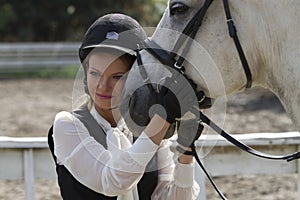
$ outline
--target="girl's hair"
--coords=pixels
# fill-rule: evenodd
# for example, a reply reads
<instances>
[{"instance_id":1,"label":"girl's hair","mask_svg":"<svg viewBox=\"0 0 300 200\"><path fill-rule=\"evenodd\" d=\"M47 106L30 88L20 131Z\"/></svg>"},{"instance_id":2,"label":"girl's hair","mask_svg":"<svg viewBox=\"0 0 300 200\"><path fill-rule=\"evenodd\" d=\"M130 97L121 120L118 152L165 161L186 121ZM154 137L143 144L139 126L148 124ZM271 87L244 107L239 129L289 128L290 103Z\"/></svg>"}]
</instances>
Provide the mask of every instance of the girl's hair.
<instances>
[{"instance_id":1,"label":"girl's hair","mask_svg":"<svg viewBox=\"0 0 300 200\"><path fill-rule=\"evenodd\" d=\"M130 55L132 54L125 53L121 51L115 50L117 49L107 48L96 48L92 49L86 58L83 62L83 66L85 67L85 72L86 72L88 65L89 59L91 55L101 52L103 52L115 55L116 57L116 59L120 59L128 64L128 66L132 66L135 60L136 60L136 56Z\"/></svg>"}]
</instances>

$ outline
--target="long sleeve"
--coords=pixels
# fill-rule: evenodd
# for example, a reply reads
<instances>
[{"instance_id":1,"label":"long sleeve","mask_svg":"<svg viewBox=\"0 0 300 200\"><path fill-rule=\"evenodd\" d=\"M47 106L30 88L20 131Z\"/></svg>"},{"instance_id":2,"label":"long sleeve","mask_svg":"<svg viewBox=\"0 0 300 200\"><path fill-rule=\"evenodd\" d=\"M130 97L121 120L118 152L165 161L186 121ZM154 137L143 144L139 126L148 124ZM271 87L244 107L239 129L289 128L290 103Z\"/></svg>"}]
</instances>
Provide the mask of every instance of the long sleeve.
<instances>
[{"instance_id":1,"label":"long sleeve","mask_svg":"<svg viewBox=\"0 0 300 200\"><path fill-rule=\"evenodd\" d=\"M194 179L194 173L193 164L183 164L176 162L174 164L174 156L170 149L170 142L164 141L160 147L158 151L159 180L158 184L155 190L152 195L152 200L162 200L160 199L169 200L181 200L183 199L188 200L192 200L196 199L199 194L200 190L198 183Z\"/></svg>"},{"instance_id":2,"label":"long sleeve","mask_svg":"<svg viewBox=\"0 0 300 200\"><path fill-rule=\"evenodd\" d=\"M158 147L143 133L139 139L131 146L129 141L125 143L126 150L121 150L123 144L124 145L124 138L116 137L121 134L114 133L115 129L110 129L107 133L109 139L108 141L108 150L107 150L89 135L88 131L80 121L70 113L66 112L57 113L54 123L54 131L53 136L55 148L55 154L58 160L58 163L64 165L77 180L88 187L97 192L102 193L108 196L113 196L125 194L134 188L144 173L145 167L148 162L154 155ZM142 156L138 150L143 149Z\"/></svg>"},{"instance_id":3,"label":"long sleeve","mask_svg":"<svg viewBox=\"0 0 300 200\"><path fill-rule=\"evenodd\" d=\"M118 199L134 200L139 198L137 196L136 186L143 174L146 166L148 162L157 151L157 159L159 174L157 187L153 193L152 198L157 200L196 199L199 193L199 186L194 180L193 164L189 165L184 165L174 161L173 154L170 149L170 142L163 141L160 146L153 143L145 133L142 133L133 145L131 139L128 129L124 131L122 127L117 128L105 127L105 122L103 128L106 132L107 150L91 136L86 128L81 121L68 112L62 112L57 114L54 123L54 130L53 134L55 154L58 160L58 164L64 165L75 178L84 185L95 191L103 194L107 196L118 196ZM99 123L99 118L95 118Z\"/></svg>"}]
</instances>

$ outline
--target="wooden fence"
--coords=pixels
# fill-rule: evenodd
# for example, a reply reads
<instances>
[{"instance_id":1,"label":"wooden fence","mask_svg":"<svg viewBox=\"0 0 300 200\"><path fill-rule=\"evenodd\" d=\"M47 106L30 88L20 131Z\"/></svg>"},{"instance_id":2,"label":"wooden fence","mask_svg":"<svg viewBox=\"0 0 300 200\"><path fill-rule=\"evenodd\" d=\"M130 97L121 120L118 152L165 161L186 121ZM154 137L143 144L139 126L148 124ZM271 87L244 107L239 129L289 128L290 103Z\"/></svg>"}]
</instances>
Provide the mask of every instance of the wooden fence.
<instances>
[{"instance_id":1,"label":"wooden fence","mask_svg":"<svg viewBox=\"0 0 300 200\"><path fill-rule=\"evenodd\" d=\"M268 174L266 175L279 174L298 174L298 199L300 200L300 178L299 174L300 166L300 161L296 160L291 162L279 161L273 161L255 157L239 150L221 137L214 135L203 135L197 142L197 150L205 166L212 176L247 175ZM47 137L27 137L23 138L5 137L0 137L0 179L13 180L22 179L25 183L25 188L26 200L34 200L34 180L39 178L54 179L56 178L54 163L47 145ZM259 150L267 153L279 155L291 153L300 149L300 132L287 132L285 133L262 133L234 135L239 140ZM201 192L198 199L206 199L205 188L205 184L206 178L199 167L195 164L196 177L196 181L200 184Z\"/></svg>"},{"instance_id":2,"label":"wooden fence","mask_svg":"<svg viewBox=\"0 0 300 200\"><path fill-rule=\"evenodd\" d=\"M34 71L40 68L51 67L62 67L78 65L80 64L78 55L78 51L80 44L78 43L52 42L50 43L0 43L0 69L1 73L15 72L24 71Z\"/></svg>"}]
</instances>

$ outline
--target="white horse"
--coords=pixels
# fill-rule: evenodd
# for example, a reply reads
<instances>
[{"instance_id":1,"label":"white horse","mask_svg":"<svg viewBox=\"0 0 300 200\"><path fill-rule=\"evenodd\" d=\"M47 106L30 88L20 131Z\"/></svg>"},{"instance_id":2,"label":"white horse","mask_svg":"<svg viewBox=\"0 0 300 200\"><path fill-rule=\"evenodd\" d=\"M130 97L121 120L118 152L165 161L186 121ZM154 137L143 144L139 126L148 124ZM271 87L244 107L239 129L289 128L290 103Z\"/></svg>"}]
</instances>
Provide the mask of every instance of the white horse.
<instances>
[{"instance_id":1,"label":"white horse","mask_svg":"<svg viewBox=\"0 0 300 200\"><path fill-rule=\"evenodd\" d=\"M278 0L229 0L229 5L231 10L232 18L237 29L237 32L251 71L253 81L251 86L261 86L267 88L277 95L281 101L290 117L294 122L298 131L300 130L300 19L300 1L296 0L286 0L282 1ZM217 98L229 94L243 91L246 83L246 77L239 57L233 41L229 36L223 4L222 0L214 0L207 11L204 19L195 37L195 42L191 46L186 59L190 63L185 63L186 73L205 93L208 97ZM172 50L176 42L185 26L202 6L205 0L170 0L162 18L151 38L165 50ZM163 75L163 73L155 73L155 69L161 65L158 60L145 51L141 51L141 56L149 77L159 80ZM136 63L129 74L132 75L139 73ZM202 49L198 49L201 44ZM151 63L151 67L146 66ZM221 82L221 84L216 84L216 82ZM211 58L213 62L208 61Z\"/></svg>"}]
</instances>

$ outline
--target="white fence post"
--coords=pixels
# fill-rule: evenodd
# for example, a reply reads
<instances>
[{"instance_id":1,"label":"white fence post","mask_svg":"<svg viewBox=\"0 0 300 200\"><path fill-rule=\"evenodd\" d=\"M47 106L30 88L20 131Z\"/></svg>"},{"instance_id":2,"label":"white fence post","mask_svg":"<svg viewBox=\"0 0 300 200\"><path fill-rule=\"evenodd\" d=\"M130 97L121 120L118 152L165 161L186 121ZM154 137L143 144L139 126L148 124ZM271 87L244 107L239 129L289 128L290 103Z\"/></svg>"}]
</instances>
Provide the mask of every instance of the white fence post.
<instances>
[{"instance_id":1,"label":"white fence post","mask_svg":"<svg viewBox=\"0 0 300 200\"><path fill-rule=\"evenodd\" d=\"M23 151L24 155L24 174L25 190L26 200L34 200L34 162L33 153L33 149L29 148L31 149L26 149Z\"/></svg>"},{"instance_id":2,"label":"white fence post","mask_svg":"<svg viewBox=\"0 0 300 200\"><path fill-rule=\"evenodd\" d=\"M297 190L298 200L300 200L300 159L298 159L297 162L297 176L298 174L297 179ZM298 151L300 151L300 144L298 147Z\"/></svg>"}]
</instances>

